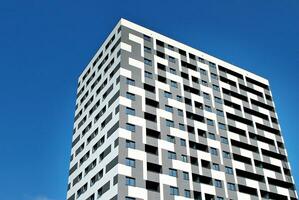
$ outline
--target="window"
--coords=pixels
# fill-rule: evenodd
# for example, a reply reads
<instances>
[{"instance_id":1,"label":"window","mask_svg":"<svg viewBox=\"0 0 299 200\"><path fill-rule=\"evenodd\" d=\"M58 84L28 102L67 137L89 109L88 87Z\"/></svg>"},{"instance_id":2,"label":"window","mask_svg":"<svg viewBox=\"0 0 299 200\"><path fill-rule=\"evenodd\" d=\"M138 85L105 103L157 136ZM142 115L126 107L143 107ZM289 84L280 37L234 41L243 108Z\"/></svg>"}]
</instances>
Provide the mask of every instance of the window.
<instances>
[{"instance_id":1,"label":"window","mask_svg":"<svg viewBox=\"0 0 299 200\"><path fill-rule=\"evenodd\" d=\"M169 175L175 177L177 177L177 170L175 169L171 169L170 167L169 171Z\"/></svg>"},{"instance_id":2,"label":"window","mask_svg":"<svg viewBox=\"0 0 299 200\"><path fill-rule=\"evenodd\" d=\"M188 157L186 155L182 155L182 157L181 157L183 162L188 162Z\"/></svg>"},{"instance_id":3,"label":"window","mask_svg":"<svg viewBox=\"0 0 299 200\"><path fill-rule=\"evenodd\" d=\"M213 73L211 73L211 78L217 80L218 78L217 74Z\"/></svg>"},{"instance_id":4,"label":"window","mask_svg":"<svg viewBox=\"0 0 299 200\"><path fill-rule=\"evenodd\" d=\"M203 97L206 99L210 100L210 95L207 93L203 93Z\"/></svg>"},{"instance_id":5,"label":"window","mask_svg":"<svg viewBox=\"0 0 299 200\"><path fill-rule=\"evenodd\" d=\"M218 153L216 148L210 147L210 153L213 155L217 156L218 154Z\"/></svg>"},{"instance_id":6,"label":"window","mask_svg":"<svg viewBox=\"0 0 299 200\"><path fill-rule=\"evenodd\" d=\"M165 106L165 110L169 112L173 113L173 107L166 105Z\"/></svg>"},{"instance_id":7,"label":"window","mask_svg":"<svg viewBox=\"0 0 299 200\"><path fill-rule=\"evenodd\" d=\"M171 87L177 88L178 87L177 82L173 81L171 81Z\"/></svg>"},{"instance_id":8,"label":"window","mask_svg":"<svg viewBox=\"0 0 299 200\"><path fill-rule=\"evenodd\" d=\"M126 148L130 148L135 149L135 142L130 140L126 140Z\"/></svg>"},{"instance_id":9,"label":"window","mask_svg":"<svg viewBox=\"0 0 299 200\"><path fill-rule=\"evenodd\" d=\"M227 183L227 186L228 190L235 191L236 191L236 187L235 184L231 183Z\"/></svg>"},{"instance_id":10,"label":"window","mask_svg":"<svg viewBox=\"0 0 299 200\"><path fill-rule=\"evenodd\" d=\"M219 164L215 163L213 163L212 166L213 169L217 171L220 171L220 167Z\"/></svg>"},{"instance_id":11,"label":"window","mask_svg":"<svg viewBox=\"0 0 299 200\"><path fill-rule=\"evenodd\" d=\"M125 163L127 166L134 167L135 169L135 159L126 158Z\"/></svg>"},{"instance_id":12,"label":"window","mask_svg":"<svg viewBox=\"0 0 299 200\"><path fill-rule=\"evenodd\" d=\"M168 151L168 159L176 159L176 153L174 152Z\"/></svg>"},{"instance_id":13,"label":"window","mask_svg":"<svg viewBox=\"0 0 299 200\"><path fill-rule=\"evenodd\" d=\"M179 124L179 129L183 131L185 131L185 125L180 123Z\"/></svg>"},{"instance_id":14,"label":"window","mask_svg":"<svg viewBox=\"0 0 299 200\"><path fill-rule=\"evenodd\" d=\"M205 110L209 112L212 112L212 110L211 106L205 105Z\"/></svg>"},{"instance_id":15,"label":"window","mask_svg":"<svg viewBox=\"0 0 299 200\"><path fill-rule=\"evenodd\" d=\"M135 81L132 79L127 78L127 84L129 85L133 85L134 86L135 85Z\"/></svg>"},{"instance_id":16,"label":"window","mask_svg":"<svg viewBox=\"0 0 299 200\"><path fill-rule=\"evenodd\" d=\"M180 139L180 145L182 146L186 146L186 140L184 139Z\"/></svg>"},{"instance_id":17,"label":"window","mask_svg":"<svg viewBox=\"0 0 299 200\"><path fill-rule=\"evenodd\" d=\"M222 99L218 97L215 97L215 103L222 104Z\"/></svg>"},{"instance_id":18,"label":"window","mask_svg":"<svg viewBox=\"0 0 299 200\"><path fill-rule=\"evenodd\" d=\"M147 65L152 66L152 61L146 58L144 58L144 63Z\"/></svg>"},{"instance_id":19,"label":"window","mask_svg":"<svg viewBox=\"0 0 299 200\"><path fill-rule=\"evenodd\" d=\"M178 95L177 94L176 99L177 101L182 102L182 96Z\"/></svg>"},{"instance_id":20,"label":"window","mask_svg":"<svg viewBox=\"0 0 299 200\"><path fill-rule=\"evenodd\" d=\"M135 178L127 177L126 178L126 185L131 186L136 186L136 183Z\"/></svg>"},{"instance_id":21,"label":"window","mask_svg":"<svg viewBox=\"0 0 299 200\"><path fill-rule=\"evenodd\" d=\"M151 72L145 71L145 77L148 78L152 79L153 78L153 74Z\"/></svg>"},{"instance_id":22,"label":"window","mask_svg":"<svg viewBox=\"0 0 299 200\"><path fill-rule=\"evenodd\" d=\"M174 46L167 44L169 45L167 45L170 50L174 50Z\"/></svg>"},{"instance_id":23,"label":"window","mask_svg":"<svg viewBox=\"0 0 299 200\"><path fill-rule=\"evenodd\" d=\"M144 46L144 51L148 53L151 53L151 48L149 47Z\"/></svg>"},{"instance_id":24,"label":"window","mask_svg":"<svg viewBox=\"0 0 299 200\"><path fill-rule=\"evenodd\" d=\"M130 197L125 197L125 200L136 200L136 198Z\"/></svg>"},{"instance_id":25,"label":"window","mask_svg":"<svg viewBox=\"0 0 299 200\"><path fill-rule=\"evenodd\" d=\"M184 196L187 198L191 198L191 195L190 190L184 190Z\"/></svg>"},{"instance_id":26,"label":"window","mask_svg":"<svg viewBox=\"0 0 299 200\"><path fill-rule=\"evenodd\" d=\"M128 131L135 132L135 125L128 123L126 123L126 128Z\"/></svg>"},{"instance_id":27,"label":"window","mask_svg":"<svg viewBox=\"0 0 299 200\"><path fill-rule=\"evenodd\" d=\"M217 196L216 200L224 200L224 198L222 197Z\"/></svg>"},{"instance_id":28,"label":"window","mask_svg":"<svg viewBox=\"0 0 299 200\"><path fill-rule=\"evenodd\" d=\"M226 125L222 123L219 122L218 125L219 129L226 130Z\"/></svg>"},{"instance_id":29,"label":"window","mask_svg":"<svg viewBox=\"0 0 299 200\"><path fill-rule=\"evenodd\" d=\"M174 122L170 120L167 120L166 118L166 126L169 127L174 127Z\"/></svg>"},{"instance_id":30,"label":"window","mask_svg":"<svg viewBox=\"0 0 299 200\"><path fill-rule=\"evenodd\" d=\"M183 179L185 180L189 180L189 173L187 172L183 172Z\"/></svg>"},{"instance_id":31,"label":"window","mask_svg":"<svg viewBox=\"0 0 299 200\"><path fill-rule=\"evenodd\" d=\"M231 167L225 166L225 173L228 174L232 175L233 173L233 169Z\"/></svg>"},{"instance_id":32,"label":"window","mask_svg":"<svg viewBox=\"0 0 299 200\"><path fill-rule=\"evenodd\" d=\"M223 151L223 157L229 159L231 158L230 153L225 151Z\"/></svg>"},{"instance_id":33,"label":"window","mask_svg":"<svg viewBox=\"0 0 299 200\"><path fill-rule=\"evenodd\" d=\"M221 136L221 143L226 144L228 144L228 139L225 137Z\"/></svg>"},{"instance_id":34,"label":"window","mask_svg":"<svg viewBox=\"0 0 299 200\"><path fill-rule=\"evenodd\" d=\"M210 119L207 119L207 124L211 126L214 126L214 121Z\"/></svg>"},{"instance_id":35,"label":"window","mask_svg":"<svg viewBox=\"0 0 299 200\"><path fill-rule=\"evenodd\" d=\"M223 117L224 117L224 112L222 110L218 110L217 108L216 113L217 115Z\"/></svg>"},{"instance_id":36,"label":"window","mask_svg":"<svg viewBox=\"0 0 299 200\"><path fill-rule=\"evenodd\" d=\"M206 75L206 70L202 69L200 69L200 74L205 75Z\"/></svg>"},{"instance_id":37,"label":"window","mask_svg":"<svg viewBox=\"0 0 299 200\"><path fill-rule=\"evenodd\" d=\"M183 117L184 116L183 111L184 110L178 109L178 115Z\"/></svg>"},{"instance_id":38,"label":"window","mask_svg":"<svg viewBox=\"0 0 299 200\"><path fill-rule=\"evenodd\" d=\"M222 184L221 180L219 180L215 179L214 182L215 187L222 188Z\"/></svg>"},{"instance_id":39,"label":"window","mask_svg":"<svg viewBox=\"0 0 299 200\"><path fill-rule=\"evenodd\" d=\"M204 80L201 81L202 85L207 86L208 86L208 82Z\"/></svg>"},{"instance_id":40,"label":"window","mask_svg":"<svg viewBox=\"0 0 299 200\"><path fill-rule=\"evenodd\" d=\"M170 68L170 73L175 74L176 74L176 69Z\"/></svg>"},{"instance_id":41,"label":"window","mask_svg":"<svg viewBox=\"0 0 299 200\"><path fill-rule=\"evenodd\" d=\"M143 35L143 37L145 41L149 41L150 42L151 41L151 37L147 36L148 35Z\"/></svg>"},{"instance_id":42,"label":"window","mask_svg":"<svg viewBox=\"0 0 299 200\"><path fill-rule=\"evenodd\" d=\"M213 89L216 91L220 91L219 86L213 84Z\"/></svg>"},{"instance_id":43,"label":"window","mask_svg":"<svg viewBox=\"0 0 299 200\"><path fill-rule=\"evenodd\" d=\"M214 133L208 133L208 137L213 140L216 140L216 137Z\"/></svg>"},{"instance_id":44,"label":"window","mask_svg":"<svg viewBox=\"0 0 299 200\"><path fill-rule=\"evenodd\" d=\"M169 62L175 63L175 58L171 56L167 57L169 58Z\"/></svg>"},{"instance_id":45,"label":"window","mask_svg":"<svg viewBox=\"0 0 299 200\"><path fill-rule=\"evenodd\" d=\"M126 94L126 98L131 99L129 100L135 101L135 94L134 94L127 92Z\"/></svg>"},{"instance_id":46,"label":"window","mask_svg":"<svg viewBox=\"0 0 299 200\"><path fill-rule=\"evenodd\" d=\"M127 107L126 108L126 114L129 115L135 115L135 109L134 109Z\"/></svg>"},{"instance_id":47,"label":"window","mask_svg":"<svg viewBox=\"0 0 299 200\"><path fill-rule=\"evenodd\" d=\"M170 195L179 195L179 189L176 187L170 186Z\"/></svg>"},{"instance_id":48,"label":"window","mask_svg":"<svg viewBox=\"0 0 299 200\"><path fill-rule=\"evenodd\" d=\"M168 98L172 98L172 94L170 92L164 91L164 97Z\"/></svg>"},{"instance_id":49,"label":"window","mask_svg":"<svg viewBox=\"0 0 299 200\"><path fill-rule=\"evenodd\" d=\"M175 143L175 137L170 135L167 135L167 141L173 143Z\"/></svg>"},{"instance_id":50,"label":"window","mask_svg":"<svg viewBox=\"0 0 299 200\"><path fill-rule=\"evenodd\" d=\"M210 67L215 69L216 68L216 64L211 62L209 62L209 65Z\"/></svg>"}]
</instances>

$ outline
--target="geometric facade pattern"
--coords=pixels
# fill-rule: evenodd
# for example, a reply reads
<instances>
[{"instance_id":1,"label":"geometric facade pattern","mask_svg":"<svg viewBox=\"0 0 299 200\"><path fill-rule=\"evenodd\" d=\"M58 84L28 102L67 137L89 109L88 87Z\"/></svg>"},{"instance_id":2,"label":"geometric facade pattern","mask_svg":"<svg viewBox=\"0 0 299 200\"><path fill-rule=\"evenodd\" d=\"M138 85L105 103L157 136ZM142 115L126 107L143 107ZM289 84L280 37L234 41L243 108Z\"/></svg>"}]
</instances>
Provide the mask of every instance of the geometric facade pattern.
<instances>
[{"instance_id":1,"label":"geometric facade pattern","mask_svg":"<svg viewBox=\"0 0 299 200\"><path fill-rule=\"evenodd\" d=\"M150 30L123 19L121 19L79 77L69 173L67 200L80 200L134 200L169 199L184 200L195 199L199 200L250 199L283 199L294 200L298 198L277 116L268 81L261 77Z\"/></svg>"}]
</instances>

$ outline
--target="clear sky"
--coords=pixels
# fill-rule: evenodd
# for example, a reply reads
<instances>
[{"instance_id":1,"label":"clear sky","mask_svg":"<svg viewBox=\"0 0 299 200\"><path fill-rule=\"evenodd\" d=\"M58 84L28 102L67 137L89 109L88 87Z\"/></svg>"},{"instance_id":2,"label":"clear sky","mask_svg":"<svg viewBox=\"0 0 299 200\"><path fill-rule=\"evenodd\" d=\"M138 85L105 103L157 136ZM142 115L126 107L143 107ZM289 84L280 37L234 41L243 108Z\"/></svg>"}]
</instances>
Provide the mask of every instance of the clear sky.
<instances>
[{"instance_id":1,"label":"clear sky","mask_svg":"<svg viewBox=\"0 0 299 200\"><path fill-rule=\"evenodd\" d=\"M0 2L0 83L1 87L0 96L0 198L4 200L64 200L66 195L67 178L77 82L77 78L117 22L122 17L144 26L246 69L269 79L295 179L299 181L298 115L299 45L299 4L297 0L245 1L238 0L222 1L215 0L205 1L177 1L173 0L145 1L110 1L88 0L83 1L57 0L46 1L36 0L18 1L12 0Z\"/></svg>"}]
</instances>

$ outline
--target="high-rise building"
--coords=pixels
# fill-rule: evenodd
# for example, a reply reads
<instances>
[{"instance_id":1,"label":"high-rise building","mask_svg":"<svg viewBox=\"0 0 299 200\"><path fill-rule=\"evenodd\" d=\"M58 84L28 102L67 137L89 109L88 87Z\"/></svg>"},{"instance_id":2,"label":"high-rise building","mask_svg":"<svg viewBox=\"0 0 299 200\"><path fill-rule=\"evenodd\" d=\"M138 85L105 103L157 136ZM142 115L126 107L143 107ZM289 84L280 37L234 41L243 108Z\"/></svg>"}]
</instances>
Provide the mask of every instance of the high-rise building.
<instances>
[{"instance_id":1,"label":"high-rise building","mask_svg":"<svg viewBox=\"0 0 299 200\"><path fill-rule=\"evenodd\" d=\"M293 200L298 199L286 151L268 81L266 79L150 30L126 20L121 19L79 77L77 95L67 195L67 200L142 200L174 199L178 200L199 199L204 200L245 199L284 199Z\"/></svg>"}]
</instances>

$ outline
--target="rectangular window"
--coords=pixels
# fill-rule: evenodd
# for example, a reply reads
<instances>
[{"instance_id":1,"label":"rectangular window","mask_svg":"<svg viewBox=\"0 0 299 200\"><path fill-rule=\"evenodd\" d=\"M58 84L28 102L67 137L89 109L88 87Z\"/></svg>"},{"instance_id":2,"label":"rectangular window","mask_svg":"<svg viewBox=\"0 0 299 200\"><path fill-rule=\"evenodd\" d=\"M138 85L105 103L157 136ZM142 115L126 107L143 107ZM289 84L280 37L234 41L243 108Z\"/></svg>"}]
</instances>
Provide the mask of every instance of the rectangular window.
<instances>
[{"instance_id":1,"label":"rectangular window","mask_svg":"<svg viewBox=\"0 0 299 200\"><path fill-rule=\"evenodd\" d=\"M149 47L144 46L144 52L151 53L151 48Z\"/></svg>"},{"instance_id":2,"label":"rectangular window","mask_svg":"<svg viewBox=\"0 0 299 200\"><path fill-rule=\"evenodd\" d=\"M145 77L148 78L152 79L153 78L153 74L151 72L145 71L144 74L145 72Z\"/></svg>"},{"instance_id":3,"label":"rectangular window","mask_svg":"<svg viewBox=\"0 0 299 200\"><path fill-rule=\"evenodd\" d=\"M150 42L151 41L151 37L147 36L148 35L143 35L143 37L145 41L149 41Z\"/></svg>"},{"instance_id":4,"label":"rectangular window","mask_svg":"<svg viewBox=\"0 0 299 200\"><path fill-rule=\"evenodd\" d=\"M227 159L231 159L231 156L229 152L223 151L223 157Z\"/></svg>"},{"instance_id":5,"label":"rectangular window","mask_svg":"<svg viewBox=\"0 0 299 200\"><path fill-rule=\"evenodd\" d=\"M174 122L170 120L167 120L166 118L166 126L169 127L174 127Z\"/></svg>"},{"instance_id":6,"label":"rectangular window","mask_svg":"<svg viewBox=\"0 0 299 200\"><path fill-rule=\"evenodd\" d=\"M201 81L202 85L209 87L208 86L208 82L204 80Z\"/></svg>"},{"instance_id":7,"label":"rectangular window","mask_svg":"<svg viewBox=\"0 0 299 200\"><path fill-rule=\"evenodd\" d=\"M228 144L228 139L225 137L221 136L221 143L226 144Z\"/></svg>"},{"instance_id":8,"label":"rectangular window","mask_svg":"<svg viewBox=\"0 0 299 200\"><path fill-rule=\"evenodd\" d=\"M224 200L224 198L222 197L217 196L216 200Z\"/></svg>"},{"instance_id":9,"label":"rectangular window","mask_svg":"<svg viewBox=\"0 0 299 200\"><path fill-rule=\"evenodd\" d=\"M219 122L218 125L219 129L226 130L226 125L222 123Z\"/></svg>"},{"instance_id":10,"label":"rectangular window","mask_svg":"<svg viewBox=\"0 0 299 200\"><path fill-rule=\"evenodd\" d=\"M185 155L181 155L182 161L187 163L188 161L188 157Z\"/></svg>"},{"instance_id":11,"label":"rectangular window","mask_svg":"<svg viewBox=\"0 0 299 200\"><path fill-rule=\"evenodd\" d=\"M186 146L186 140L184 139L180 139L180 145L182 146Z\"/></svg>"},{"instance_id":12,"label":"rectangular window","mask_svg":"<svg viewBox=\"0 0 299 200\"><path fill-rule=\"evenodd\" d=\"M147 65L152 66L152 61L146 58L144 58L144 63Z\"/></svg>"},{"instance_id":13,"label":"rectangular window","mask_svg":"<svg viewBox=\"0 0 299 200\"><path fill-rule=\"evenodd\" d=\"M183 111L184 110L178 109L178 115L183 117L184 116Z\"/></svg>"},{"instance_id":14,"label":"rectangular window","mask_svg":"<svg viewBox=\"0 0 299 200\"><path fill-rule=\"evenodd\" d=\"M127 177L126 178L126 185L131 186L136 186L136 183L135 178Z\"/></svg>"},{"instance_id":15,"label":"rectangular window","mask_svg":"<svg viewBox=\"0 0 299 200\"><path fill-rule=\"evenodd\" d=\"M178 95L177 94L176 99L177 101L182 102L182 96Z\"/></svg>"},{"instance_id":16,"label":"rectangular window","mask_svg":"<svg viewBox=\"0 0 299 200\"><path fill-rule=\"evenodd\" d=\"M178 86L177 82L173 81L171 81L171 87L177 88Z\"/></svg>"},{"instance_id":17,"label":"rectangular window","mask_svg":"<svg viewBox=\"0 0 299 200\"><path fill-rule=\"evenodd\" d=\"M170 92L164 91L164 97L168 98L172 98L172 94Z\"/></svg>"},{"instance_id":18,"label":"rectangular window","mask_svg":"<svg viewBox=\"0 0 299 200\"><path fill-rule=\"evenodd\" d=\"M125 163L127 166L134 167L135 169L135 159L126 158Z\"/></svg>"},{"instance_id":19,"label":"rectangular window","mask_svg":"<svg viewBox=\"0 0 299 200\"><path fill-rule=\"evenodd\" d=\"M165 106L165 110L169 112L173 113L173 107L166 105Z\"/></svg>"},{"instance_id":20,"label":"rectangular window","mask_svg":"<svg viewBox=\"0 0 299 200\"><path fill-rule=\"evenodd\" d=\"M128 78L127 79L127 84L129 85L133 85L134 87L135 83L135 80Z\"/></svg>"},{"instance_id":21,"label":"rectangular window","mask_svg":"<svg viewBox=\"0 0 299 200\"><path fill-rule=\"evenodd\" d=\"M210 147L210 153L213 155L217 156L218 154L218 152L216 148Z\"/></svg>"},{"instance_id":22,"label":"rectangular window","mask_svg":"<svg viewBox=\"0 0 299 200\"><path fill-rule=\"evenodd\" d=\"M215 97L215 103L222 104L222 99L218 97Z\"/></svg>"},{"instance_id":23,"label":"rectangular window","mask_svg":"<svg viewBox=\"0 0 299 200\"><path fill-rule=\"evenodd\" d=\"M212 112L212 110L211 106L205 105L205 110L209 112Z\"/></svg>"},{"instance_id":24,"label":"rectangular window","mask_svg":"<svg viewBox=\"0 0 299 200\"><path fill-rule=\"evenodd\" d=\"M207 93L203 93L203 97L206 99L210 100L210 95Z\"/></svg>"},{"instance_id":25,"label":"rectangular window","mask_svg":"<svg viewBox=\"0 0 299 200\"><path fill-rule=\"evenodd\" d=\"M173 143L175 143L175 137L170 135L167 135L167 141Z\"/></svg>"},{"instance_id":26,"label":"rectangular window","mask_svg":"<svg viewBox=\"0 0 299 200\"><path fill-rule=\"evenodd\" d=\"M207 124L211 126L214 126L214 121L210 119L207 119Z\"/></svg>"},{"instance_id":27,"label":"rectangular window","mask_svg":"<svg viewBox=\"0 0 299 200\"><path fill-rule=\"evenodd\" d=\"M215 179L214 182L215 187L222 188L222 184L221 180L219 180Z\"/></svg>"},{"instance_id":28,"label":"rectangular window","mask_svg":"<svg viewBox=\"0 0 299 200\"><path fill-rule=\"evenodd\" d=\"M211 73L211 78L217 80L218 78L217 74L213 73Z\"/></svg>"},{"instance_id":29,"label":"rectangular window","mask_svg":"<svg viewBox=\"0 0 299 200\"><path fill-rule=\"evenodd\" d=\"M208 137L213 140L216 140L216 137L214 133L208 133Z\"/></svg>"},{"instance_id":30,"label":"rectangular window","mask_svg":"<svg viewBox=\"0 0 299 200\"><path fill-rule=\"evenodd\" d=\"M169 56L169 58L168 56L169 60L168 58L169 62L175 63L175 61L176 61L174 57Z\"/></svg>"},{"instance_id":31,"label":"rectangular window","mask_svg":"<svg viewBox=\"0 0 299 200\"><path fill-rule=\"evenodd\" d=\"M174 195L178 196L179 194L179 189L176 187L170 186L170 195Z\"/></svg>"},{"instance_id":32,"label":"rectangular window","mask_svg":"<svg viewBox=\"0 0 299 200\"><path fill-rule=\"evenodd\" d=\"M170 73L172 74L176 74L176 69L170 68Z\"/></svg>"},{"instance_id":33,"label":"rectangular window","mask_svg":"<svg viewBox=\"0 0 299 200\"><path fill-rule=\"evenodd\" d=\"M176 159L176 153L174 152L168 151L168 159Z\"/></svg>"},{"instance_id":34,"label":"rectangular window","mask_svg":"<svg viewBox=\"0 0 299 200\"><path fill-rule=\"evenodd\" d=\"M183 131L185 131L185 125L180 123L179 124L179 129Z\"/></svg>"},{"instance_id":35,"label":"rectangular window","mask_svg":"<svg viewBox=\"0 0 299 200\"><path fill-rule=\"evenodd\" d=\"M200 74L205 75L206 75L206 70L202 69L200 69Z\"/></svg>"},{"instance_id":36,"label":"rectangular window","mask_svg":"<svg viewBox=\"0 0 299 200\"><path fill-rule=\"evenodd\" d=\"M220 167L219 164L215 163L213 163L212 166L213 169L217 171L220 171Z\"/></svg>"},{"instance_id":37,"label":"rectangular window","mask_svg":"<svg viewBox=\"0 0 299 200\"><path fill-rule=\"evenodd\" d=\"M235 184L231 183L227 183L227 186L228 190L235 191L236 191L236 187Z\"/></svg>"},{"instance_id":38,"label":"rectangular window","mask_svg":"<svg viewBox=\"0 0 299 200\"><path fill-rule=\"evenodd\" d=\"M189 180L189 173L187 172L183 172L183 179L185 180Z\"/></svg>"},{"instance_id":39,"label":"rectangular window","mask_svg":"<svg viewBox=\"0 0 299 200\"><path fill-rule=\"evenodd\" d=\"M184 190L184 197L189 198L191 198L191 194L190 190Z\"/></svg>"},{"instance_id":40,"label":"rectangular window","mask_svg":"<svg viewBox=\"0 0 299 200\"><path fill-rule=\"evenodd\" d=\"M128 131L135 132L135 125L127 123L126 124L126 128Z\"/></svg>"},{"instance_id":41,"label":"rectangular window","mask_svg":"<svg viewBox=\"0 0 299 200\"><path fill-rule=\"evenodd\" d=\"M175 177L177 177L177 170L175 169L171 169L170 167L169 171L169 175Z\"/></svg>"},{"instance_id":42,"label":"rectangular window","mask_svg":"<svg viewBox=\"0 0 299 200\"><path fill-rule=\"evenodd\" d=\"M135 94L134 94L127 92L126 93L126 98L131 99L129 100L135 101Z\"/></svg>"},{"instance_id":43,"label":"rectangular window","mask_svg":"<svg viewBox=\"0 0 299 200\"><path fill-rule=\"evenodd\" d=\"M224 117L224 112L222 110L218 110L217 108L216 113L217 115L223 117Z\"/></svg>"},{"instance_id":44,"label":"rectangular window","mask_svg":"<svg viewBox=\"0 0 299 200\"><path fill-rule=\"evenodd\" d=\"M225 166L225 173L231 175L233 175L233 169L231 167Z\"/></svg>"},{"instance_id":45,"label":"rectangular window","mask_svg":"<svg viewBox=\"0 0 299 200\"><path fill-rule=\"evenodd\" d=\"M126 148L130 148L135 149L135 142L130 140L126 140Z\"/></svg>"},{"instance_id":46,"label":"rectangular window","mask_svg":"<svg viewBox=\"0 0 299 200\"><path fill-rule=\"evenodd\" d=\"M220 90L219 86L213 84L213 88L214 90L219 92Z\"/></svg>"},{"instance_id":47,"label":"rectangular window","mask_svg":"<svg viewBox=\"0 0 299 200\"><path fill-rule=\"evenodd\" d=\"M134 109L127 107L126 108L126 113L127 115L131 115L135 116L135 109Z\"/></svg>"}]
</instances>

